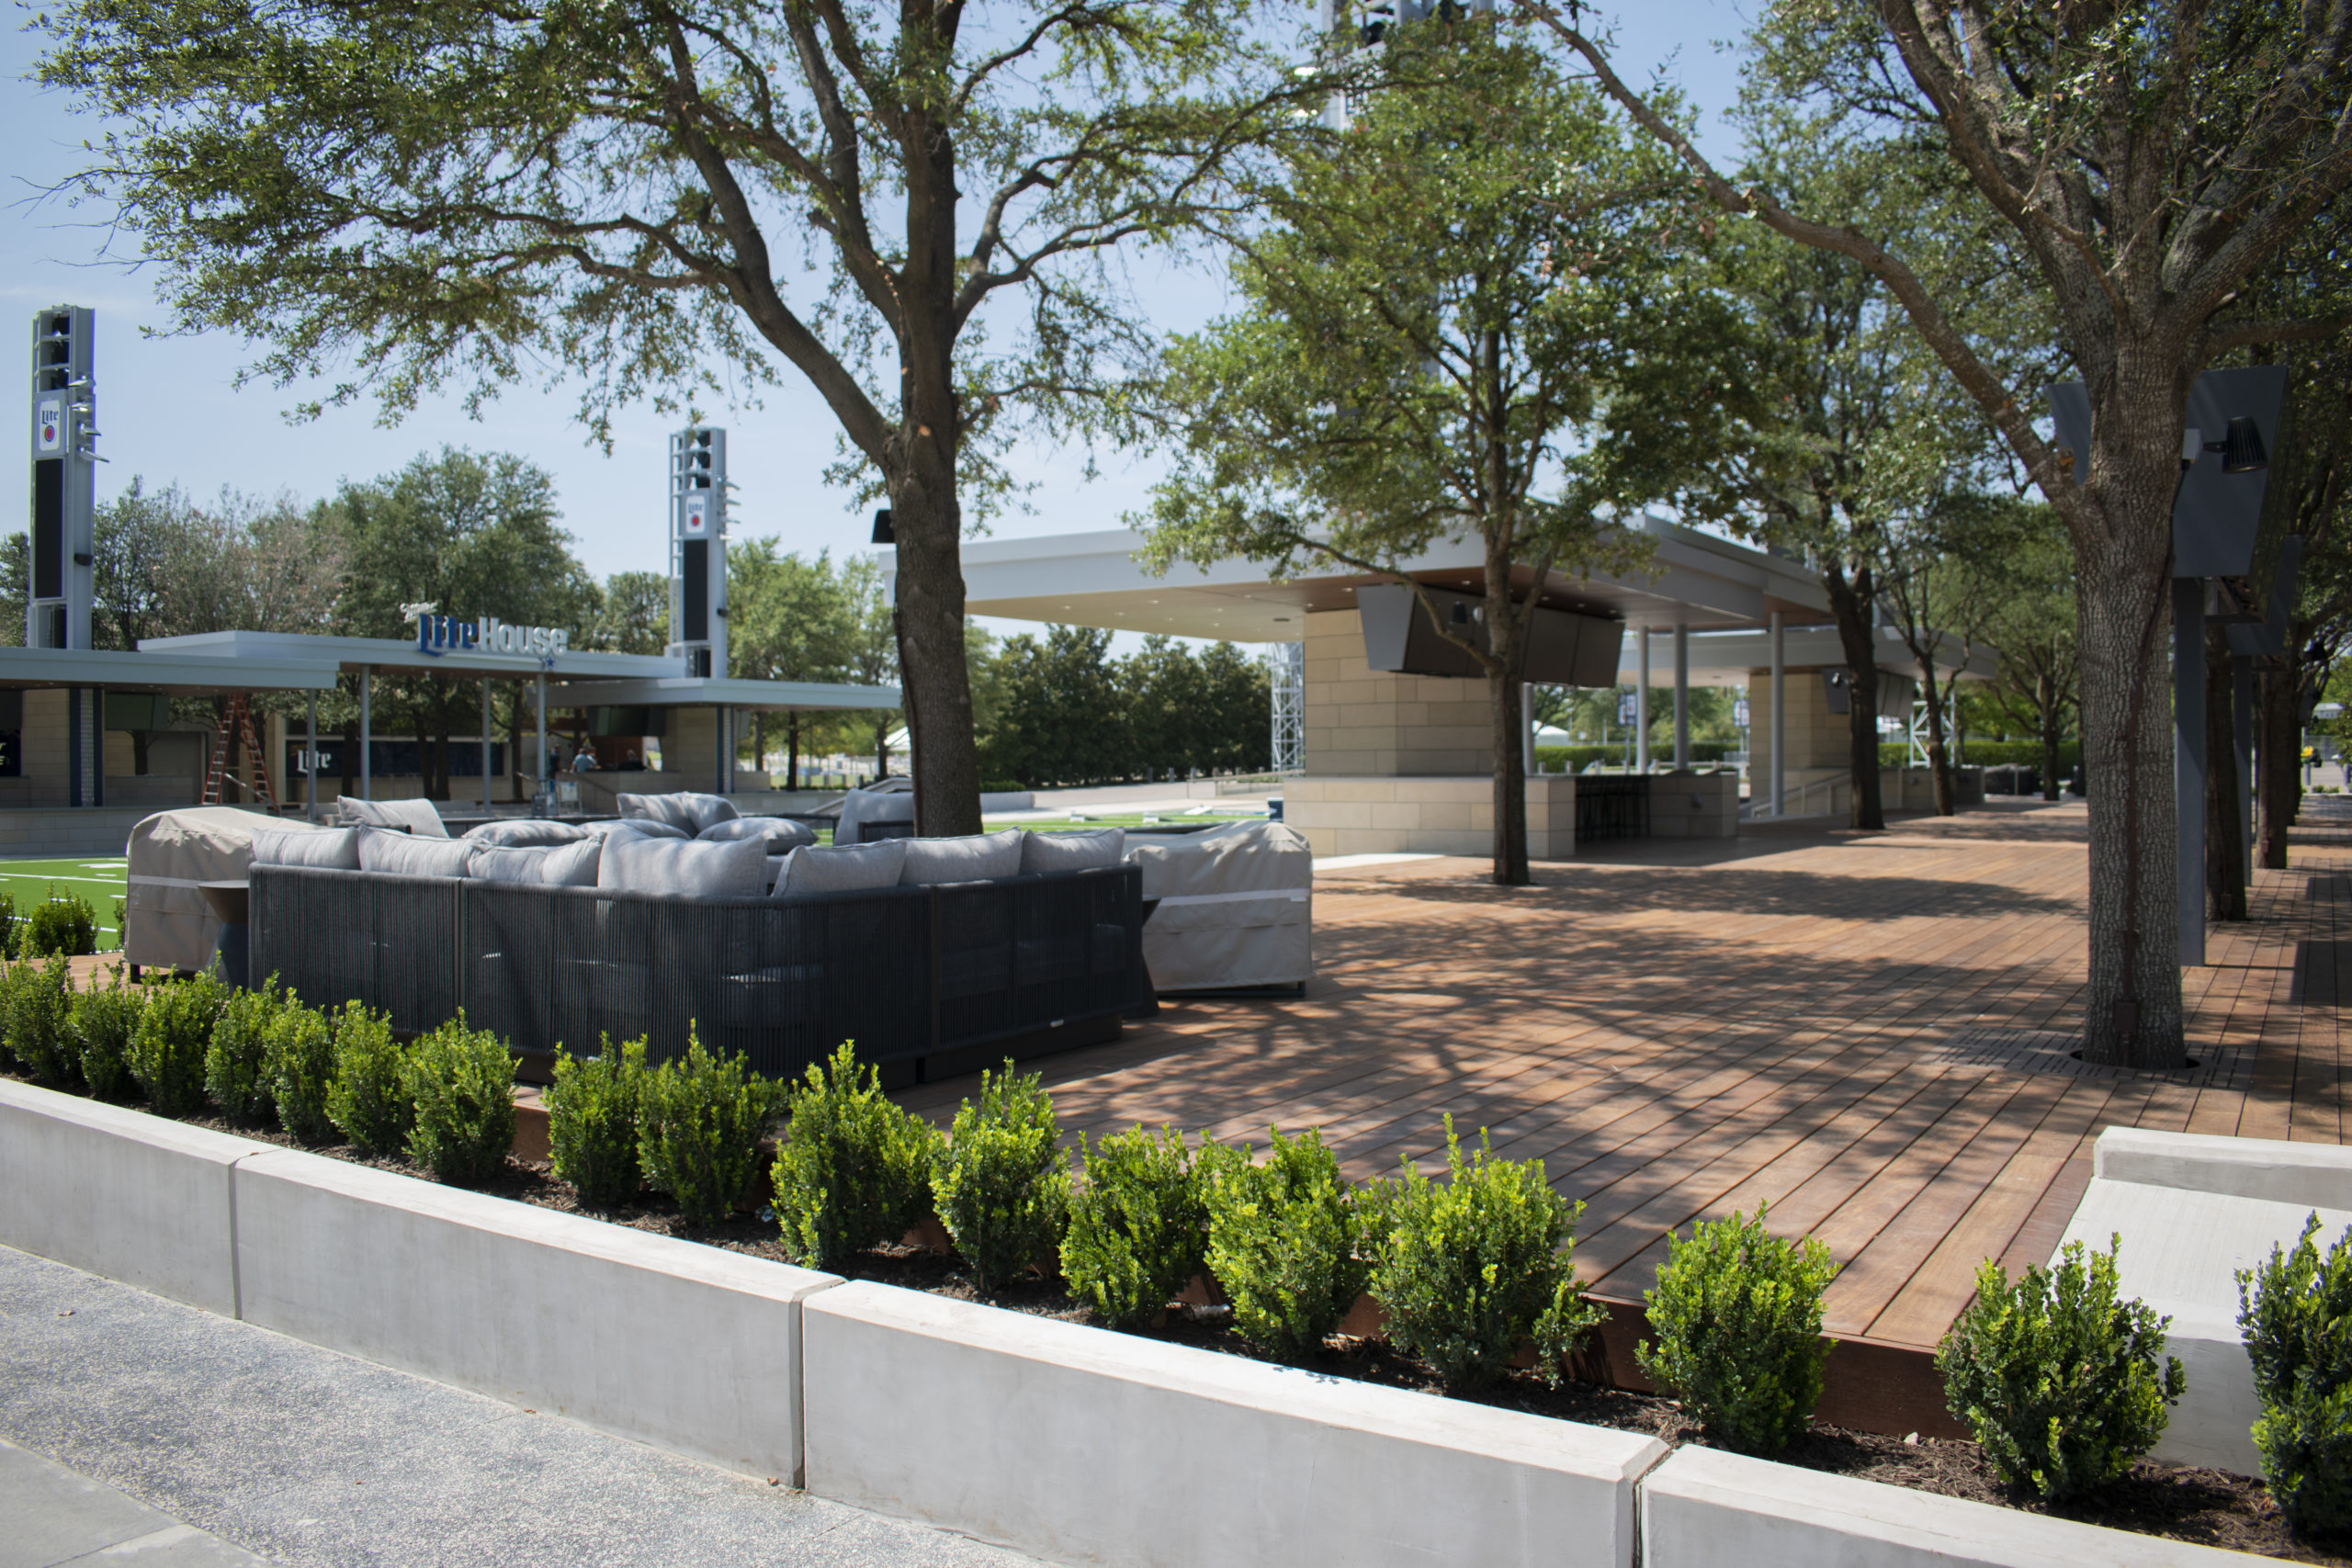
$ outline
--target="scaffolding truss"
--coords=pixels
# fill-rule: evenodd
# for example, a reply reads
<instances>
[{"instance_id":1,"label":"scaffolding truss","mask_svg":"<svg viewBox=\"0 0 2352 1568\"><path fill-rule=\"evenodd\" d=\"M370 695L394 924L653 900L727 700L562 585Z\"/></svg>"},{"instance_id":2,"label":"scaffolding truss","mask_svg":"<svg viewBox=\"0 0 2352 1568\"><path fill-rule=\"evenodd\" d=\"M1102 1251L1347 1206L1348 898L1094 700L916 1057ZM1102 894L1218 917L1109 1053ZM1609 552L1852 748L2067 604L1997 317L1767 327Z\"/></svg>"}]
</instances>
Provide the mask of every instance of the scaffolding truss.
<instances>
[{"instance_id":1,"label":"scaffolding truss","mask_svg":"<svg viewBox=\"0 0 2352 1568\"><path fill-rule=\"evenodd\" d=\"M1264 654L1269 671L1272 700L1271 767L1275 773L1289 775L1304 772L1303 711L1304 707L1304 643L1272 644Z\"/></svg>"}]
</instances>

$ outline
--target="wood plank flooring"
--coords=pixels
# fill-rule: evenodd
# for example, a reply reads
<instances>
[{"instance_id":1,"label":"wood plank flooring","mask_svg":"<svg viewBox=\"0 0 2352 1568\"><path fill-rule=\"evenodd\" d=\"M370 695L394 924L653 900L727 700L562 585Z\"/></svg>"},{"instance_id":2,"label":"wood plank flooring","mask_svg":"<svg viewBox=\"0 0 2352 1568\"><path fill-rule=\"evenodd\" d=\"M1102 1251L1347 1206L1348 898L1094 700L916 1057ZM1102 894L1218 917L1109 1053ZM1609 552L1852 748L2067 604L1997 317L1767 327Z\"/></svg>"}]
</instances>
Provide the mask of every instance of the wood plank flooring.
<instances>
[{"instance_id":1,"label":"wood plank flooring","mask_svg":"<svg viewBox=\"0 0 2352 1568\"><path fill-rule=\"evenodd\" d=\"M1325 874L1316 885L1317 978L1304 998L1175 1001L1115 1043L1039 1062L1066 1128L1096 1135L1142 1122L1263 1145L1266 1128L1319 1126L1355 1179L1390 1173L1402 1158L1435 1169L1448 1117L1466 1141L1486 1129L1498 1154L1543 1159L1555 1188L1583 1203L1577 1269L1600 1295L1633 1301L1653 1281L1670 1228L1766 1202L1776 1232L1820 1235L1843 1267L1826 1299L1829 1331L1915 1346L1933 1345L1968 1299L1979 1261L2046 1258L2088 1177L2090 1143L2109 1124L2342 1142L2348 1072L2336 1021L2335 957L2352 923L2352 807L2312 797L2287 872L2258 872L2249 922L2212 930L2206 965L2185 973L2192 1056L2226 1040L2256 1044L2250 1082L2204 1089L2138 1076L2105 1080L1971 1065L1930 1049L1964 1028L2078 1029L2084 981L2085 817L2081 804L2000 803L1951 818L1906 818L1871 836L1801 823L1751 827L1734 842L1650 841L1597 846L1584 860L1542 865L1532 888L1494 888L1481 862L1453 859ZM944 1123L974 1079L908 1089L899 1099Z\"/></svg>"}]
</instances>

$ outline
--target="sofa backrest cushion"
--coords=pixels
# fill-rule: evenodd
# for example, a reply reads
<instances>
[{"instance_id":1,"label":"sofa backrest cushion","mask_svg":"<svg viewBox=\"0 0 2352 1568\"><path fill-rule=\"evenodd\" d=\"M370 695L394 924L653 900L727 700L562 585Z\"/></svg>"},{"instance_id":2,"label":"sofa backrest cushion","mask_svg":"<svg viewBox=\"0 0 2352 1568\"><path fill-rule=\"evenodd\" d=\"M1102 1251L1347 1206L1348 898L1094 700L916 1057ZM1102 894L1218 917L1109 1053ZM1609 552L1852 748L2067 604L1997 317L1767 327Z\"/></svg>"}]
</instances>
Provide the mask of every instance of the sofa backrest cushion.
<instances>
[{"instance_id":1,"label":"sofa backrest cushion","mask_svg":"<svg viewBox=\"0 0 2352 1568\"><path fill-rule=\"evenodd\" d=\"M358 840L358 866L363 871L403 875L460 877L468 875L468 864L475 846L466 840L418 835L383 828L367 827L354 829Z\"/></svg>"},{"instance_id":2,"label":"sofa backrest cushion","mask_svg":"<svg viewBox=\"0 0 2352 1568\"><path fill-rule=\"evenodd\" d=\"M620 794L616 799L623 819L641 818L665 823L693 836L716 824L736 818L741 815L732 802L721 795L682 792L663 794Z\"/></svg>"},{"instance_id":3,"label":"sofa backrest cushion","mask_svg":"<svg viewBox=\"0 0 2352 1568\"><path fill-rule=\"evenodd\" d=\"M786 856L773 896L786 899L841 892L864 891L898 886L909 839L881 840L868 844L826 848L804 845Z\"/></svg>"},{"instance_id":4,"label":"sofa backrest cushion","mask_svg":"<svg viewBox=\"0 0 2352 1568\"><path fill-rule=\"evenodd\" d=\"M899 880L902 885L931 885L993 880L1017 875L1022 870L1023 831L1016 828L984 834L943 838L916 838L901 840L908 846Z\"/></svg>"},{"instance_id":5,"label":"sofa backrest cushion","mask_svg":"<svg viewBox=\"0 0 2352 1568\"><path fill-rule=\"evenodd\" d=\"M775 817L746 817L718 823L695 835L701 841L737 841L754 839L763 842L767 855L779 858L800 847L816 843L816 833L804 824Z\"/></svg>"},{"instance_id":6,"label":"sofa backrest cushion","mask_svg":"<svg viewBox=\"0 0 2352 1568\"><path fill-rule=\"evenodd\" d=\"M1081 871L1118 865L1125 851L1125 830L1117 827L1069 832L1029 833L1023 838L1019 869L1022 874L1036 874Z\"/></svg>"},{"instance_id":7,"label":"sofa backrest cushion","mask_svg":"<svg viewBox=\"0 0 2352 1568\"><path fill-rule=\"evenodd\" d=\"M346 828L367 826L404 829L420 836L445 838L449 837L435 802L423 798L385 801L368 801L340 795L336 803L338 821Z\"/></svg>"},{"instance_id":8,"label":"sofa backrest cushion","mask_svg":"<svg viewBox=\"0 0 2352 1568\"><path fill-rule=\"evenodd\" d=\"M766 857L761 841L711 842L679 841L625 832L607 835L599 859L595 886L608 891L721 898L760 897L765 889Z\"/></svg>"},{"instance_id":9,"label":"sofa backrest cushion","mask_svg":"<svg viewBox=\"0 0 2352 1568\"><path fill-rule=\"evenodd\" d=\"M467 874L483 881L573 886L596 886L605 840L591 837L571 843L548 846L504 846L485 843L473 848Z\"/></svg>"},{"instance_id":10,"label":"sofa backrest cushion","mask_svg":"<svg viewBox=\"0 0 2352 1568\"><path fill-rule=\"evenodd\" d=\"M358 830L347 828L322 829L306 828L275 827L254 829L251 840L251 863L293 865L353 870L360 869Z\"/></svg>"},{"instance_id":11,"label":"sofa backrest cushion","mask_svg":"<svg viewBox=\"0 0 2352 1568\"><path fill-rule=\"evenodd\" d=\"M578 842L591 836L587 829L579 825L542 818L506 818L479 825L463 836L474 844L510 847L548 846Z\"/></svg>"},{"instance_id":12,"label":"sofa backrest cushion","mask_svg":"<svg viewBox=\"0 0 2352 1568\"><path fill-rule=\"evenodd\" d=\"M685 840L693 837L682 829L668 824L646 818L630 818L619 820L593 822L585 826L593 836L607 840L615 836L635 836L651 839Z\"/></svg>"}]
</instances>

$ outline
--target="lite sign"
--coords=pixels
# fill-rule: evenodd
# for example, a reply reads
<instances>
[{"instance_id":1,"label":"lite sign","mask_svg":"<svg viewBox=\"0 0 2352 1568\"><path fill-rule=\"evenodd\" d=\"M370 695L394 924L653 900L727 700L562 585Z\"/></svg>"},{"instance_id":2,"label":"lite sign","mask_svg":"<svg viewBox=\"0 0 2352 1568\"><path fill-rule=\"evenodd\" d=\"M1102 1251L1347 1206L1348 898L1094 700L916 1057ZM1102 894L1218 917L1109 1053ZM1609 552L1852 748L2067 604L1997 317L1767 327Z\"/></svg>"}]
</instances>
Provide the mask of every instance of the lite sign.
<instances>
[{"instance_id":1,"label":"lite sign","mask_svg":"<svg viewBox=\"0 0 2352 1568\"><path fill-rule=\"evenodd\" d=\"M485 615L472 621L461 621L447 615L424 614L418 615L418 651L436 657L450 651L473 651L547 658L568 652L569 630L560 627L517 626Z\"/></svg>"}]
</instances>

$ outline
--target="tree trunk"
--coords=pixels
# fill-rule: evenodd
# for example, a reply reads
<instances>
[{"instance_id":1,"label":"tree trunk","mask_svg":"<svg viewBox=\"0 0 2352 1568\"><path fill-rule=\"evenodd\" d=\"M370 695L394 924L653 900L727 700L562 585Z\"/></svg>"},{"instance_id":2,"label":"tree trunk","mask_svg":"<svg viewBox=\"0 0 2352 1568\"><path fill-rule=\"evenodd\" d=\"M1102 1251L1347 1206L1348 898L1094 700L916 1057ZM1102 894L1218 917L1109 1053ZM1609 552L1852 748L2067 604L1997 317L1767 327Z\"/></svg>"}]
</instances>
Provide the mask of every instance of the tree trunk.
<instances>
[{"instance_id":1,"label":"tree trunk","mask_svg":"<svg viewBox=\"0 0 2352 1568\"><path fill-rule=\"evenodd\" d=\"M2247 919L2245 849L2239 807L2239 782L2233 714L2234 681L2226 627L2209 624L2205 629L2207 781L2205 796L2207 915L2211 920L2237 922Z\"/></svg>"},{"instance_id":2,"label":"tree trunk","mask_svg":"<svg viewBox=\"0 0 2352 1568\"><path fill-rule=\"evenodd\" d=\"M2077 536L2077 605L2084 766L2089 818L2089 960L2084 1053L2089 1063L2163 1069L2185 1061L2176 900L2177 826L2168 693L2169 518L2177 480L2180 400L2167 382L2163 396L2172 404L2169 435L2160 411L2151 450L2120 472L2111 466L2093 510L2115 518L2095 539Z\"/></svg>"},{"instance_id":3,"label":"tree trunk","mask_svg":"<svg viewBox=\"0 0 2352 1568\"><path fill-rule=\"evenodd\" d=\"M787 755L786 789L794 792L800 788L799 718L797 712L787 715L786 723Z\"/></svg>"},{"instance_id":4,"label":"tree trunk","mask_svg":"<svg viewBox=\"0 0 2352 1568\"><path fill-rule=\"evenodd\" d=\"M345 795L356 795L356 773L358 758L357 721L355 717L345 720L342 728L340 793Z\"/></svg>"},{"instance_id":5,"label":"tree trunk","mask_svg":"<svg viewBox=\"0 0 2352 1568\"><path fill-rule=\"evenodd\" d=\"M436 737L434 799L447 803L453 799L453 731L445 725Z\"/></svg>"},{"instance_id":6,"label":"tree trunk","mask_svg":"<svg viewBox=\"0 0 2352 1568\"><path fill-rule=\"evenodd\" d=\"M2300 645L2290 636L2285 653L2258 676L2260 715L2258 744L2258 863L2261 868L2284 871L2289 867L2289 832L2297 809L2301 778L2299 734Z\"/></svg>"},{"instance_id":7,"label":"tree trunk","mask_svg":"<svg viewBox=\"0 0 2352 1568\"><path fill-rule=\"evenodd\" d=\"M1947 737L1944 696L1930 660L1921 660L1920 664L1927 705L1929 737L1928 747L1935 815L1949 817L1956 813L1955 774Z\"/></svg>"},{"instance_id":8,"label":"tree trunk","mask_svg":"<svg viewBox=\"0 0 2352 1568\"><path fill-rule=\"evenodd\" d=\"M1857 829L1882 829L1885 826L1881 795L1877 727L1878 690L1875 637L1871 611L1874 600L1873 573L1866 565L1849 577L1842 565L1833 563L1823 571L1824 582L1848 660L1849 674L1849 766L1852 803L1849 825Z\"/></svg>"},{"instance_id":9,"label":"tree trunk","mask_svg":"<svg viewBox=\"0 0 2352 1568\"><path fill-rule=\"evenodd\" d=\"M1526 785L1522 743L1520 679L1507 671L1490 671L1487 678L1494 752L1492 806L1494 813L1491 880L1498 886L1526 886L1531 880L1527 838Z\"/></svg>"}]
</instances>

